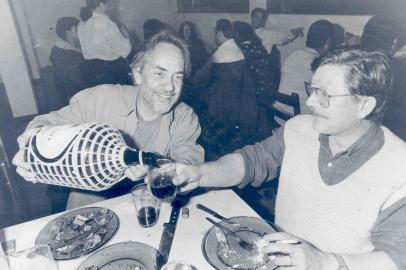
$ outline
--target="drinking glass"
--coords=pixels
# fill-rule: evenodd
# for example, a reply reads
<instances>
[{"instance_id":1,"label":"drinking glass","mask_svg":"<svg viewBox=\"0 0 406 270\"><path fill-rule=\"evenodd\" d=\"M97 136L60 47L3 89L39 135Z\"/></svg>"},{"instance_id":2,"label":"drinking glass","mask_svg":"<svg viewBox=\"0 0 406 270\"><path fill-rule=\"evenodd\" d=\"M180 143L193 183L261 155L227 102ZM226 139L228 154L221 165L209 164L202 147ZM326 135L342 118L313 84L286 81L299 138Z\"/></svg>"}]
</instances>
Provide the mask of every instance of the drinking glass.
<instances>
[{"instance_id":1,"label":"drinking glass","mask_svg":"<svg viewBox=\"0 0 406 270\"><path fill-rule=\"evenodd\" d=\"M148 184L141 184L134 187L131 192L137 214L137 217L139 225L146 228L150 227L156 224L158 220L161 203L161 201L154 196L148 188Z\"/></svg>"},{"instance_id":2,"label":"drinking glass","mask_svg":"<svg viewBox=\"0 0 406 270\"><path fill-rule=\"evenodd\" d=\"M16 252L12 254L7 257L9 263L10 269L17 270L58 270L56 262L53 257L52 253L48 245L43 244L41 245L37 245L33 247L20 251Z\"/></svg>"},{"instance_id":3,"label":"drinking glass","mask_svg":"<svg viewBox=\"0 0 406 270\"><path fill-rule=\"evenodd\" d=\"M173 162L169 159L158 159L157 162L158 167L150 168L147 173L149 186L153 195L159 199L165 201L172 201L176 197L177 187L173 184L172 180L176 173L175 166Z\"/></svg>"},{"instance_id":4,"label":"drinking glass","mask_svg":"<svg viewBox=\"0 0 406 270\"><path fill-rule=\"evenodd\" d=\"M193 270L193 267L189 264L183 261L173 261L165 264L160 270Z\"/></svg>"}]
</instances>

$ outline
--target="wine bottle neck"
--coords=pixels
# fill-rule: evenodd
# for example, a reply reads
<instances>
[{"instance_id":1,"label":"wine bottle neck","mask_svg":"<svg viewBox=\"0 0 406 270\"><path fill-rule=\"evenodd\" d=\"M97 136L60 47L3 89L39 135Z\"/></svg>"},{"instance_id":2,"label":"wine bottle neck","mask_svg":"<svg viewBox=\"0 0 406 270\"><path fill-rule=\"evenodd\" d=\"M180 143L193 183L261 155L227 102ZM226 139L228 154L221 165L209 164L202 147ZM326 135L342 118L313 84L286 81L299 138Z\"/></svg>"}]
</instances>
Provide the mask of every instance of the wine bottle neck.
<instances>
[{"instance_id":1,"label":"wine bottle neck","mask_svg":"<svg viewBox=\"0 0 406 270\"><path fill-rule=\"evenodd\" d=\"M139 156L140 158L140 154L139 151L127 148L124 152L124 163L128 166L138 164L140 163Z\"/></svg>"},{"instance_id":2,"label":"wine bottle neck","mask_svg":"<svg viewBox=\"0 0 406 270\"><path fill-rule=\"evenodd\" d=\"M153 152L139 151L127 148L124 152L124 163L128 166L141 163L141 159L144 165L147 165L155 167L157 166L157 158L159 158L159 156Z\"/></svg>"}]
</instances>

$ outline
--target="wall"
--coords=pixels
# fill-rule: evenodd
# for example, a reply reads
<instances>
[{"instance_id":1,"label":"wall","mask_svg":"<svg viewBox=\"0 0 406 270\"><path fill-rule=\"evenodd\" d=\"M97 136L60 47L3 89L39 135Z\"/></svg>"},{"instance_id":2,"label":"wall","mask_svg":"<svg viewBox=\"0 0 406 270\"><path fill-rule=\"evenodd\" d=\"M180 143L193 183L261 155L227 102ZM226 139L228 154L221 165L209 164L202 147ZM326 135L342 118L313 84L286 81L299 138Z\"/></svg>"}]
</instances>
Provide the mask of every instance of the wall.
<instances>
[{"instance_id":1,"label":"wall","mask_svg":"<svg viewBox=\"0 0 406 270\"><path fill-rule=\"evenodd\" d=\"M158 18L178 29L179 25L185 20L189 20L197 24L201 35L206 42L207 46L210 50L214 49L213 34L213 30L216 20L220 18L227 18L233 21L240 20L249 22L249 14L203 14L195 13L191 14L179 13L176 12L176 0L121 0L123 8L121 15L121 19L126 26L131 30L135 30L139 37L143 37L142 26L143 22L149 18ZM80 7L84 4L84 0L60 0L56 1L52 0L19 0L24 2L25 8L30 11L27 15L27 20L30 24L31 32L33 36L35 50L38 55L39 65L42 67L48 65L48 57L51 49L56 39L53 28L57 19L62 16L78 16ZM340 24L348 31L357 34L361 34L364 24L368 20L369 16L346 16L312 15L281 15L271 15L268 20L268 26L279 31L287 31L296 26L303 26L307 29L310 24L315 21L322 18ZM292 51L304 46L305 40L304 38L286 46L282 50L282 56L288 55ZM250 9L257 7L265 7L267 1L263 0L250 0Z\"/></svg>"},{"instance_id":2,"label":"wall","mask_svg":"<svg viewBox=\"0 0 406 270\"><path fill-rule=\"evenodd\" d=\"M17 117L37 113L31 82L29 78L29 71L26 65L26 60L24 56L19 38L17 34L17 27L13 19L12 10L7 0L0 0L0 17L2 21L0 25L1 40L0 45L0 76L9 100L13 115L13 117Z\"/></svg>"}]
</instances>

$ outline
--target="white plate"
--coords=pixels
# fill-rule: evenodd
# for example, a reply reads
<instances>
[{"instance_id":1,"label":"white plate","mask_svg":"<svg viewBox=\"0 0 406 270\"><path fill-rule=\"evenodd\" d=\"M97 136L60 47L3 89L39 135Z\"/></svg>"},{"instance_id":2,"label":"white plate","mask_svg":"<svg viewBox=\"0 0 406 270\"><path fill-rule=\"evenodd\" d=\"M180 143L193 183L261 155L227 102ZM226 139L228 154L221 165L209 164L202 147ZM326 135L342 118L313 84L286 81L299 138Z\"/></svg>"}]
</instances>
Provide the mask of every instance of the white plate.
<instances>
[{"instance_id":1,"label":"white plate","mask_svg":"<svg viewBox=\"0 0 406 270\"><path fill-rule=\"evenodd\" d=\"M202 242L202 250L207 261L215 268L219 270L224 270L273 269L276 267L270 259L268 255L261 253L258 248L252 251L248 251L241 248L232 233L224 231L224 235L217 227L212 226L206 233ZM233 225L226 221L222 221L221 224L226 227L237 233L239 237L245 240L254 241L264 235L275 231L269 223L262 219L254 217L234 217L227 219L227 220L239 225Z\"/></svg>"},{"instance_id":2,"label":"white plate","mask_svg":"<svg viewBox=\"0 0 406 270\"><path fill-rule=\"evenodd\" d=\"M138 266L140 270L159 270L163 263L163 258L157 250L150 246L139 242L124 242L108 246L98 251L85 260L77 269L78 270L129 270L127 269L136 270Z\"/></svg>"}]
</instances>

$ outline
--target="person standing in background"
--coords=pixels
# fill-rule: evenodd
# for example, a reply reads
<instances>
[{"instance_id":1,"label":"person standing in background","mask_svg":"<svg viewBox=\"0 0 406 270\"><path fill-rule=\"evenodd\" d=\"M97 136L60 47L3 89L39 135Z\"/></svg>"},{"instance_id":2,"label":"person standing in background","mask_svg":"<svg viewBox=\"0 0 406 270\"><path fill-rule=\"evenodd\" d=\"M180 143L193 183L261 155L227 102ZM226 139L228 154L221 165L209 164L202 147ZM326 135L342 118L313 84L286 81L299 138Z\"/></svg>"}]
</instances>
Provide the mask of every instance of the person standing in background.
<instances>
[{"instance_id":1,"label":"person standing in background","mask_svg":"<svg viewBox=\"0 0 406 270\"><path fill-rule=\"evenodd\" d=\"M83 56L87 60L84 68L85 76L90 82L90 86L109 83L114 84L131 84L130 71L127 58L130 54L132 49L128 33L123 24L118 21L121 5L120 0L86 0L86 6L81 9L80 15L83 21L78 26L78 34Z\"/></svg>"},{"instance_id":2,"label":"person standing in background","mask_svg":"<svg viewBox=\"0 0 406 270\"><path fill-rule=\"evenodd\" d=\"M263 46L264 46L270 55L273 45L285 45L299 37L303 37L303 27L298 27L290 30L289 34L272 30L265 28L266 23L268 18L268 13L265 9L261 8L254 8L251 13L251 24L257 35L262 41Z\"/></svg>"},{"instance_id":3,"label":"person standing in background","mask_svg":"<svg viewBox=\"0 0 406 270\"><path fill-rule=\"evenodd\" d=\"M82 49L82 52L85 59L98 59L108 61L113 61L119 58L126 58L131 51L132 46L129 40L128 33L124 26L118 22L118 20L121 4L120 6L120 1L110 0L86 0L86 6L82 8L81 13L82 22L78 25L78 34Z\"/></svg>"}]
</instances>

